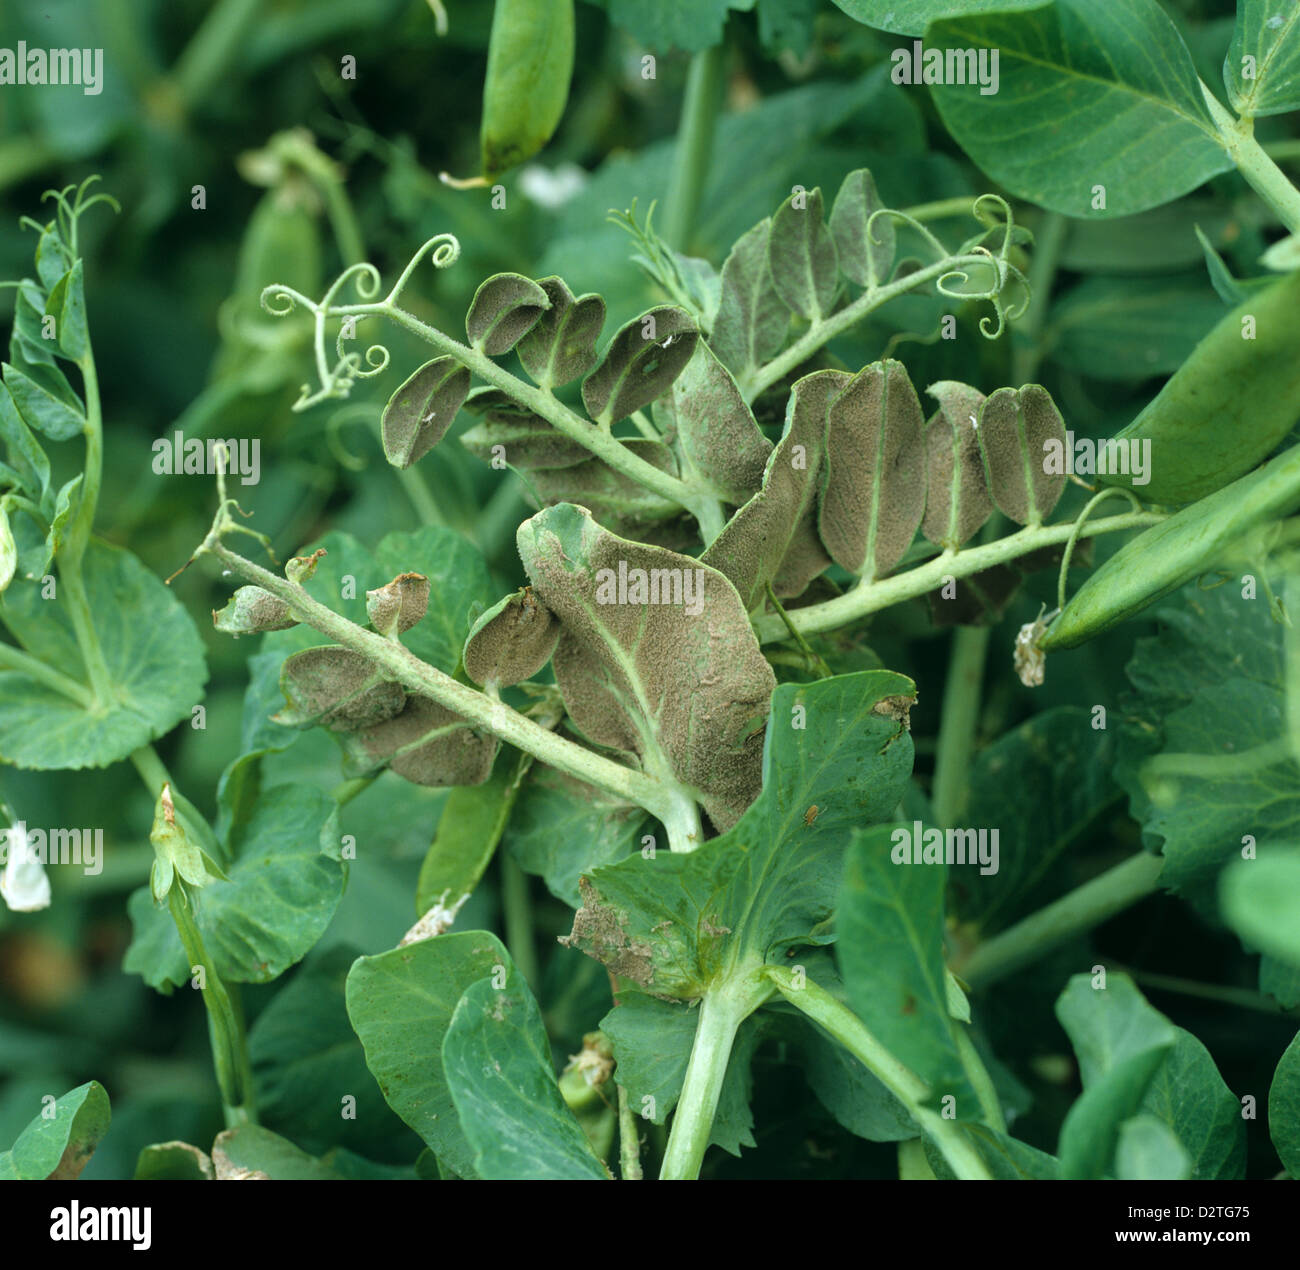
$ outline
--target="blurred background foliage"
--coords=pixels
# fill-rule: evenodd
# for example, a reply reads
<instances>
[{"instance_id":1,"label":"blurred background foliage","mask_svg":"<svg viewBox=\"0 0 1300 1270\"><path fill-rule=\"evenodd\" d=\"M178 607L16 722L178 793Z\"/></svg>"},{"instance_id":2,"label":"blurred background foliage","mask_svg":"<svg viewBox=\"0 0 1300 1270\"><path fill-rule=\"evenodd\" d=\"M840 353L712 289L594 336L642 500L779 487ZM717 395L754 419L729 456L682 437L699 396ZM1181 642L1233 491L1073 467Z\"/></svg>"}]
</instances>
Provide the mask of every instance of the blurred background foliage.
<instances>
[{"instance_id":1,"label":"blurred background foliage","mask_svg":"<svg viewBox=\"0 0 1300 1270\"><path fill-rule=\"evenodd\" d=\"M377 439L380 407L423 354L393 328L358 331L391 347L393 366L349 398L294 415L290 408L312 371L303 320L271 320L257 308L262 286L280 280L316 296L345 263L369 258L389 281L426 237L450 230L464 249L454 269L419 272L405 299L423 319L455 334L478 282L497 270L562 275L576 294L599 290L611 305L606 331L663 297L630 260L632 242L606 214L667 196L689 56L726 30L726 98L700 212L683 250L720 266L732 242L800 184L833 193L849 169L871 167L886 205L907 207L996 189L949 140L924 90L890 84L888 52L902 40L863 28L826 0L701 0L678 25L629 0L579 0L576 75L558 135L537 160L504 177L505 208L492 208L489 190L453 190L437 174L474 174L490 8L486 0L445 0L446 34L423 0L3 0L0 44L103 48L105 90L0 88L0 277L30 274L34 235L17 227L22 213L45 219L40 193L99 172L123 211L86 218L87 306L105 402L106 466L98 532L133 549L161 577L183 565L209 524L216 496L209 477L154 475L151 442L170 435L261 438L262 481L235 492L282 559L334 529L372 545L387 532L431 521L450 526L483 550L504 593L521 579L513 532L528 510L518 483L448 442L407 474L388 467ZM143 1144L177 1137L206 1145L222 1126L198 993L161 998L121 968L130 933L125 897L148 877L150 800L126 765L99 771L0 774L0 791L29 824L102 827L107 853L100 876L53 869L54 904L39 915L0 914L0 1143L13 1139L43 1095L99 1078L113 1098L113 1126L85 1176L129 1176ZM892 350L919 385L960 378L984 388L1042 380L1078 435L1105 436L1127 423L1226 308L1209 280L1197 225L1237 277L1250 277L1276 226L1233 172L1168 206L1124 221L1057 223L1056 275L1020 329L992 344L977 334L978 307L958 311L959 339L934 338L950 300L909 296L836 342L829 351L854 369ZM384 1106L342 1009L342 982L352 956L391 947L414 920L415 880L445 795L384 776L342 809L342 829L365 839L334 924L306 962L275 985L245 991L265 1122L313 1153L338 1142L375 1161L409 1165L421 1144ZM755 1058L755 1152L709 1160L711 1172L773 1176L894 1176L894 1149L853 1138L806 1094L796 1055L773 1034ZM251 644L213 635L207 613L224 602L231 584L195 567L172 584L205 635L210 666L205 729L179 728L158 746L182 789L209 813L220 773L238 754ZM1139 623L1060 658L1033 696L1009 673L1012 635L1053 593L1055 572L1035 575L994 629L982 744L1045 707L1115 699ZM1049 1005L1062 976L1049 974L1040 993L1024 975L992 995L990 1035L1032 1088L1034 1108L1017 1133L1047 1149L1077 1082ZM1098 941L1123 959L1182 979L1253 988L1254 958L1163 896L1103 927ZM839 671L883 661L921 685L913 726L923 787L936 733L948 642L918 600L840 641ZM1284 1018L1145 983L1154 1003L1206 1041L1233 1089L1266 1089L1258 1055L1278 1053L1290 1034ZM598 964L554 945L570 914L534 882L544 1007L557 1053L572 1053L608 1007L608 986ZM1061 869L1060 889L1138 848L1138 829L1114 795ZM1175 12L1207 82L1214 83L1232 32L1232 0L1177 0ZM340 783L337 749L316 730L268 762L266 779ZM313 1095L324 1073L354 1077L360 1115L340 1128L336 1104ZM497 879L488 877L457 926L498 926ZM1300 157L1290 118L1260 120L1259 134L1278 158ZM973 231L961 214L930 225L953 245ZM58 485L79 460L76 443L52 447ZM1271 1159L1260 1122L1251 1126L1255 1170ZM1015 203L1016 217L1041 234L1044 214Z\"/></svg>"}]
</instances>

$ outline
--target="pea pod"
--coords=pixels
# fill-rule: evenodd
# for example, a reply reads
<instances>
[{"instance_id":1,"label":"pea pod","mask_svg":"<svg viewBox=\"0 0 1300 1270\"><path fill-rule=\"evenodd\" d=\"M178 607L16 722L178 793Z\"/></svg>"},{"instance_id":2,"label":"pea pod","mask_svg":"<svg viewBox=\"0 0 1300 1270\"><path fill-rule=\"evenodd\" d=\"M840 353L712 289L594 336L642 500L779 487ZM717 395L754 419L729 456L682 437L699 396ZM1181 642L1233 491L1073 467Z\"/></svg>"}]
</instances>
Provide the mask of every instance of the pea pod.
<instances>
[{"instance_id":1,"label":"pea pod","mask_svg":"<svg viewBox=\"0 0 1300 1270\"><path fill-rule=\"evenodd\" d=\"M483 175L490 179L533 156L547 143L563 116L574 62L574 0L496 0L490 37L484 93L481 144Z\"/></svg>"},{"instance_id":2,"label":"pea pod","mask_svg":"<svg viewBox=\"0 0 1300 1270\"><path fill-rule=\"evenodd\" d=\"M1252 469L1283 440L1300 415L1300 329L1294 317L1300 305L1300 271L1252 295L1219 322L1201 342L1155 398L1116 439L1123 442L1149 442L1149 484L1134 485L1132 475L1114 473L1097 477L1104 484L1130 486L1144 499L1173 504L1189 503L1210 494ZM1244 338L1244 318L1253 318L1254 338Z\"/></svg>"},{"instance_id":3,"label":"pea pod","mask_svg":"<svg viewBox=\"0 0 1300 1270\"><path fill-rule=\"evenodd\" d=\"M1129 542L1084 583L1037 645L1042 652L1071 648L1132 616L1209 569L1240 554L1244 538L1300 508L1300 446L1294 446L1263 467L1182 510Z\"/></svg>"}]
</instances>

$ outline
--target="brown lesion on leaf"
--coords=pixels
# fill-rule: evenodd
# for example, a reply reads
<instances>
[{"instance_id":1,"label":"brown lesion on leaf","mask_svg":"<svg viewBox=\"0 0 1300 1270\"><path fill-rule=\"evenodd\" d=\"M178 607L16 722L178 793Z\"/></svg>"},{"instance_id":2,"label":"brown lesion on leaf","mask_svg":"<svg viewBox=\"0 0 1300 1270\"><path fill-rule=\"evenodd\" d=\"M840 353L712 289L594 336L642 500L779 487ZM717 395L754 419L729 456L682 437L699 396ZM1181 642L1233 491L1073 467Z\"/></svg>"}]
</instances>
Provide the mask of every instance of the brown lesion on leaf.
<instances>
[{"instance_id":1,"label":"brown lesion on leaf","mask_svg":"<svg viewBox=\"0 0 1300 1270\"><path fill-rule=\"evenodd\" d=\"M653 983L654 969L649 943L628 938L620 911L601 902L599 894L585 877L579 883L583 905L576 911L571 934L558 940L565 947L575 947L605 964L612 973L648 988Z\"/></svg>"},{"instance_id":2,"label":"brown lesion on leaf","mask_svg":"<svg viewBox=\"0 0 1300 1270\"><path fill-rule=\"evenodd\" d=\"M872 713L890 718L899 723L904 730L910 730L910 709L915 703L915 697L904 695L889 695L878 700L872 708Z\"/></svg>"},{"instance_id":3,"label":"brown lesion on leaf","mask_svg":"<svg viewBox=\"0 0 1300 1270\"><path fill-rule=\"evenodd\" d=\"M702 934L712 937L718 937L732 933L731 929L721 925L715 925L710 917L706 917L701 920L699 929Z\"/></svg>"}]
</instances>

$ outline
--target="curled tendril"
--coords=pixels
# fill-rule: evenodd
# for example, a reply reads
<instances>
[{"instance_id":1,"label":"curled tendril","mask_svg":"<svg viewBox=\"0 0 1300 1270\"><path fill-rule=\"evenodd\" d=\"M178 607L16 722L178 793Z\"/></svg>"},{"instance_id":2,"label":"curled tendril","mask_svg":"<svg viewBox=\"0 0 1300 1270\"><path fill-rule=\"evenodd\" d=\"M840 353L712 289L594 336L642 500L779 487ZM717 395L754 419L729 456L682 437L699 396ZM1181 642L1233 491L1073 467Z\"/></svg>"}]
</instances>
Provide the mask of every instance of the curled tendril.
<instances>
[{"instance_id":1,"label":"curled tendril","mask_svg":"<svg viewBox=\"0 0 1300 1270\"><path fill-rule=\"evenodd\" d=\"M290 315L300 305L314 313L319 312L319 306L305 295L286 285L276 283L264 287L259 298L261 308L273 317L284 317Z\"/></svg>"},{"instance_id":2,"label":"curled tendril","mask_svg":"<svg viewBox=\"0 0 1300 1270\"><path fill-rule=\"evenodd\" d=\"M870 237L873 224L877 217L890 216L909 226L921 235L941 259L951 254L946 246L921 222L907 213L897 209L882 208L871 214L867 222L867 232Z\"/></svg>"},{"instance_id":3,"label":"curled tendril","mask_svg":"<svg viewBox=\"0 0 1300 1270\"><path fill-rule=\"evenodd\" d=\"M356 350L345 350L343 346L344 334L347 328L346 316L335 342L340 367L346 365L350 378L369 378L381 373L390 363L390 353L386 346L376 343L367 347L364 353L364 362L367 369L362 369L362 355Z\"/></svg>"},{"instance_id":4,"label":"curled tendril","mask_svg":"<svg viewBox=\"0 0 1300 1270\"><path fill-rule=\"evenodd\" d=\"M359 299L366 302L373 300L379 293L382 285L380 273L374 265L368 262L361 262L349 266L334 281L320 303L320 309L328 311L341 290L349 281L353 282L355 291Z\"/></svg>"},{"instance_id":5,"label":"curled tendril","mask_svg":"<svg viewBox=\"0 0 1300 1270\"><path fill-rule=\"evenodd\" d=\"M459 241L452 233L443 233L427 240L413 255L389 293L385 303L390 305L394 304L418 266L427 254L435 270L446 268L458 261L461 250Z\"/></svg>"}]
</instances>

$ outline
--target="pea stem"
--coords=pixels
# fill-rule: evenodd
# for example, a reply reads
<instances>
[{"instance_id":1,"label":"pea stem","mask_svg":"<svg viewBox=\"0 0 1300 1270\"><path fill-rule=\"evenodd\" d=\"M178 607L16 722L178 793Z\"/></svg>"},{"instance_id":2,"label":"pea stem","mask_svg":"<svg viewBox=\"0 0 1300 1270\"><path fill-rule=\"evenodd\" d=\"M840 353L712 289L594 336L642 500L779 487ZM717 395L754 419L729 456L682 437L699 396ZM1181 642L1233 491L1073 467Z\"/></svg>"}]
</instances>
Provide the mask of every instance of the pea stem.
<instances>
[{"instance_id":1,"label":"pea stem","mask_svg":"<svg viewBox=\"0 0 1300 1270\"><path fill-rule=\"evenodd\" d=\"M540 989L539 967L536 953L528 877L513 858L506 851L500 851L502 899L507 947L515 966L535 993Z\"/></svg>"},{"instance_id":2,"label":"pea stem","mask_svg":"<svg viewBox=\"0 0 1300 1270\"><path fill-rule=\"evenodd\" d=\"M967 781L982 697L982 684L987 649L991 632L989 626L959 626L954 633L943 699L931 799L939 826L948 827L955 825L963 809L967 794Z\"/></svg>"},{"instance_id":3,"label":"pea stem","mask_svg":"<svg viewBox=\"0 0 1300 1270\"><path fill-rule=\"evenodd\" d=\"M1242 176L1273 211L1291 234L1300 234L1300 193L1254 137L1254 122L1252 118L1238 119L1222 106L1206 84L1200 82L1203 98L1220 140Z\"/></svg>"},{"instance_id":4,"label":"pea stem","mask_svg":"<svg viewBox=\"0 0 1300 1270\"><path fill-rule=\"evenodd\" d=\"M685 252L689 245L708 174L718 111L722 98L725 44L719 44L694 54L689 70L678 135L673 177L665 207L662 237L669 247Z\"/></svg>"},{"instance_id":5,"label":"pea stem","mask_svg":"<svg viewBox=\"0 0 1300 1270\"><path fill-rule=\"evenodd\" d=\"M1142 851L976 947L963 961L953 967L954 972L973 988L982 988L1014 972L1080 933L1094 927L1153 893L1164 864L1163 858Z\"/></svg>"}]
</instances>

